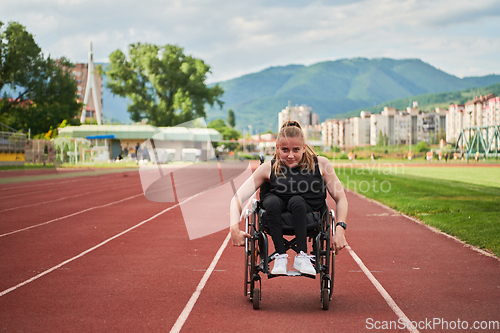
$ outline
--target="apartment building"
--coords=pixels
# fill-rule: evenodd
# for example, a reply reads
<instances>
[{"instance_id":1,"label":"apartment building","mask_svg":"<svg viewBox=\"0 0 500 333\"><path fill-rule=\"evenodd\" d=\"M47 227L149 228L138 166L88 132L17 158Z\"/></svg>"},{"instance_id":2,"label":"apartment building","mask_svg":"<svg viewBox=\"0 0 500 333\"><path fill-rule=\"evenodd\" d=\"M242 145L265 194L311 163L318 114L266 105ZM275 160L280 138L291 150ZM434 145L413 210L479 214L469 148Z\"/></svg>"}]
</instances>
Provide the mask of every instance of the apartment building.
<instances>
[{"instance_id":1,"label":"apartment building","mask_svg":"<svg viewBox=\"0 0 500 333\"><path fill-rule=\"evenodd\" d=\"M370 116L370 144L374 146L381 140L381 135L388 145L406 144L411 136L413 140L417 140L419 131L417 130L421 129L421 118L417 109L415 108L409 108L405 111L401 111L394 108L385 107L383 111L379 114L374 114ZM410 131L410 126L413 122L413 131Z\"/></svg>"},{"instance_id":2,"label":"apartment building","mask_svg":"<svg viewBox=\"0 0 500 333\"><path fill-rule=\"evenodd\" d=\"M339 147L343 146L343 138L342 138L344 130L343 129L344 125L344 121L335 119L327 119L325 122L321 123L321 127L322 139L326 146L331 147Z\"/></svg>"},{"instance_id":3,"label":"apartment building","mask_svg":"<svg viewBox=\"0 0 500 333\"><path fill-rule=\"evenodd\" d=\"M464 115L464 127L482 126L485 125L487 126L486 113L486 108L489 104L489 100L495 97L494 93L489 95L476 97L471 101L470 101L465 104Z\"/></svg>"},{"instance_id":4,"label":"apartment building","mask_svg":"<svg viewBox=\"0 0 500 333\"><path fill-rule=\"evenodd\" d=\"M369 145L376 146L380 141L390 145L407 144L410 139L413 145L423 140L430 143L438 142L440 138L444 138L447 127L447 109L437 108L431 112L423 112L418 109L418 104L414 102L413 107L409 107L405 110L396 110L395 108L387 107L379 114L371 114L365 111L361 112L359 117L355 117L344 120L328 120L321 124L322 132L322 139L326 146L352 147L357 146Z\"/></svg>"},{"instance_id":5,"label":"apartment building","mask_svg":"<svg viewBox=\"0 0 500 333\"><path fill-rule=\"evenodd\" d=\"M451 104L448 109L446 113L446 142L454 143L459 139L460 131L463 126L463 117L465 110L465 105Z\"/></svg>"},{"instance_id":6,"label":"apartment building","mask_svg":"<svg viewBox=\"0 0 500 333\"><path fill-rule=\"evenodd\" d=\"M458 139L462 128L465 128L479 126L495 126L500 125L500 98L495 96L494 94L489 94L489 95L476 97L464 105L451 104L446 114L446 142L455 143Z\"/></svg>"},{"instance_id":7,"label":"apartment building","mask_svg":"<svg viewBox=\"0 0 500 333\"><path fill-rule=\"evenodd\" d=\"M420 141L425 141L430 144L437 143L442 139L453 144L458 141L462 128L477 126L500 126L500 97L491 94L477 97L463 105L451 104L448 110L441 108L428 112L424 112L418 109L418 103L414 102L412 107L408 107L404 110L397 110L388 106L379 114L371 114L362 110L359 117L341 120L329 119L321 124L322 140L326 146L350 147L368 145L376 145L381 141L381 135L388 145L408 144L410 140L412 144L416 144ZM487 137L491 138L495 129L489 128ZM483 135L486 135L486 129L482 129Z\"/></svg>"},{"instance_id":8,"label":"apartment building","mask_svg":"<svg viewBox=\"0 0 500 333\"><path fill-rule=\"evenodd\" d=\"M292 120L298 121L301 125L303 129L304 133L309 140L318 141L322 140L322 133L321 135L322 128L319 122L319 116L312 112L312 108L305 105L298 106L298 105L292 107L289 101L289 105L279 113L278 118L279 129L285 121Z\"/></svg>"},{"instance_id":9,"label":"apartment building","mask_svg":"<svg viewBox=\"0 0 500 333\"><path fill-rule=\"evenodd\" d=\"M365 146L370 144L370 131L371 133L370 119L371 113L363 110L360 114L360 117L351 118L349 122L350 130L350 138L346 137L346 141L349 140L347 146Z\"/></svg>"}]
</instances>

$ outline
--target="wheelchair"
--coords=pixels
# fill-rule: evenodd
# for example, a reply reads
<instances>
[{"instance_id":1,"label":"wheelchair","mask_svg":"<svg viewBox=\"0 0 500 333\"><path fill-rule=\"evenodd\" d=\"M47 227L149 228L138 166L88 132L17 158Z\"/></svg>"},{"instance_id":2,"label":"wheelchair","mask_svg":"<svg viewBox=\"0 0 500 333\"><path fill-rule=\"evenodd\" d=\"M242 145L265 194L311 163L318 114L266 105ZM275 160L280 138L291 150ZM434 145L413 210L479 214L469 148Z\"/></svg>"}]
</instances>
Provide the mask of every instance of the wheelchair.
<instances>
[{"instance_id":1,"label":"wheelchair","mask_svg":"<svg viewBox=\"0 0 500 333\"><path fill-rule=\"evenodd\" d=\"M245 213L245 230L251 237L245 241L245 274L244 289L245 297L249 296L255 310L259 309L261 298L261 274L267 274L268 278L282 277L286 275L272 275L268 266L274 259L276 252L268 254L268 239L269 233L266 218L266 212L259 200L253 199L251 209L247 209ZM335 214L333 210L329 210L326 201L320 212L307 212L307 234L308 242L312 242L312 263L319 275L320 289L320 298L323 310L328 310L333 291L334 279L335 255L330 247L335 228ZM291 223L291 215L288 211L282 214L283 235L294 236L294 229ZM292 249L298 253L295 237L290 240L284 239L286 250ZM316 279L316 275L314 276L303 274L297 271L288 271L286 276L291 277L302 276Z\"/></svg>"}]
</instances>

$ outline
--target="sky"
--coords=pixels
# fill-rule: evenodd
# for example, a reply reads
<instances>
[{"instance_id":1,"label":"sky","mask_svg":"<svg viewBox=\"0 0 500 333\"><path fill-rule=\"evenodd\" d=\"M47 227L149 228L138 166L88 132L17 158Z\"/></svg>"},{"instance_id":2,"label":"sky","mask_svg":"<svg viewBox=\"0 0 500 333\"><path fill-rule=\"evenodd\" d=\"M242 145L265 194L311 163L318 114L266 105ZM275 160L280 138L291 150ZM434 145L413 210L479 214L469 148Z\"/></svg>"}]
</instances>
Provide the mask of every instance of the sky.
<instances>
[{"instance_id":1,"label":"sky","mask_svg":"<svg viewBox=\"0 0 500 333\"><path fill-rule=\"evenodd\" d=\"M372 59L383 57L397 59L417 58L447 73L461 77L500 74L500 0L336 0L332 1L276 0L237 1L233 0L140 0L0 0L0 20L4 23L15 21L25 26L45 54L57 58L64 56L73 62L87 62L89 48L92 41L95 62L107 62L110 54L118 48L126 53L130 43L145 42L161 45L174 44L183 47L185 53L204 60L212 68L206 82L218 82L260 71L272 66L285 66L291 64L311 65L318 62L359 57Z\"/></svg>"}]
</instances>

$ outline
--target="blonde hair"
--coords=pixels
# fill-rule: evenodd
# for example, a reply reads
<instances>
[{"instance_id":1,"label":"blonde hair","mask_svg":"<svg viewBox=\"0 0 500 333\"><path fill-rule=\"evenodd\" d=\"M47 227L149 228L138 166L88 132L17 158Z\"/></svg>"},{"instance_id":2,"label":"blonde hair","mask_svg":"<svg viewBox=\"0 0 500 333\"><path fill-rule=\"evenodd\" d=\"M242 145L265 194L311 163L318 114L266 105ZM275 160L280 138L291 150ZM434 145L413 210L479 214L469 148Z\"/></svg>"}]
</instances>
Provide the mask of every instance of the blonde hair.
<instances>
[{"instance_id":1,"label":"blonde hair","mask_svg":"<svg viewBox=\"0 0 500 333\"><path fill-rule=\"evenodd\" d=\"M315 163L314 158L316 154L314 150L306 141L305 135L299 122L290 120L283 123L277 136L276 143L276 151L274 156L275 162L273 166L273 170L276 175L282 172L282 168L285 164L281 159L279 155L278 148L278 144L279 140L283 139L301 137L303 141L304 147L304 153L299 163L301 170L308 169L311 173L315 168Z\"/></svg>"}]
</instances>

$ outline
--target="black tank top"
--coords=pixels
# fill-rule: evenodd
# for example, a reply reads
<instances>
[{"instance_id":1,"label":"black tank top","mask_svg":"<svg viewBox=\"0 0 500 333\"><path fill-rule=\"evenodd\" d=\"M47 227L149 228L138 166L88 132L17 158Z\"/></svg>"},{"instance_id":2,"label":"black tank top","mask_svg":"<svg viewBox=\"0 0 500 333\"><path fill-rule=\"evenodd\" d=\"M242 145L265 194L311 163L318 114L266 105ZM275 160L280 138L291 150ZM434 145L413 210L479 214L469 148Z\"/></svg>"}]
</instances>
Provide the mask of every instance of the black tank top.
<instances>
[{"instance_id":1,"label":"black tank top","mask_svg":"<svg viewBox=\"0 0 500 333\"><path fill-rule=\"evenodd\" d=\"M323 178L320 172L317 157L314 155L315 167L313 171L311 171L307 168L303 170L299 167L291 168L283 165L280 173L276 175L273 169L275 160L272 160L271 164L270 187L270 192L276 195L282 199L286 205L291 198L296 195L299 195L303 197L308 205L316 211L319 211L324 204L326 197L326 186Z\"/></svg>"}]
</instances>

